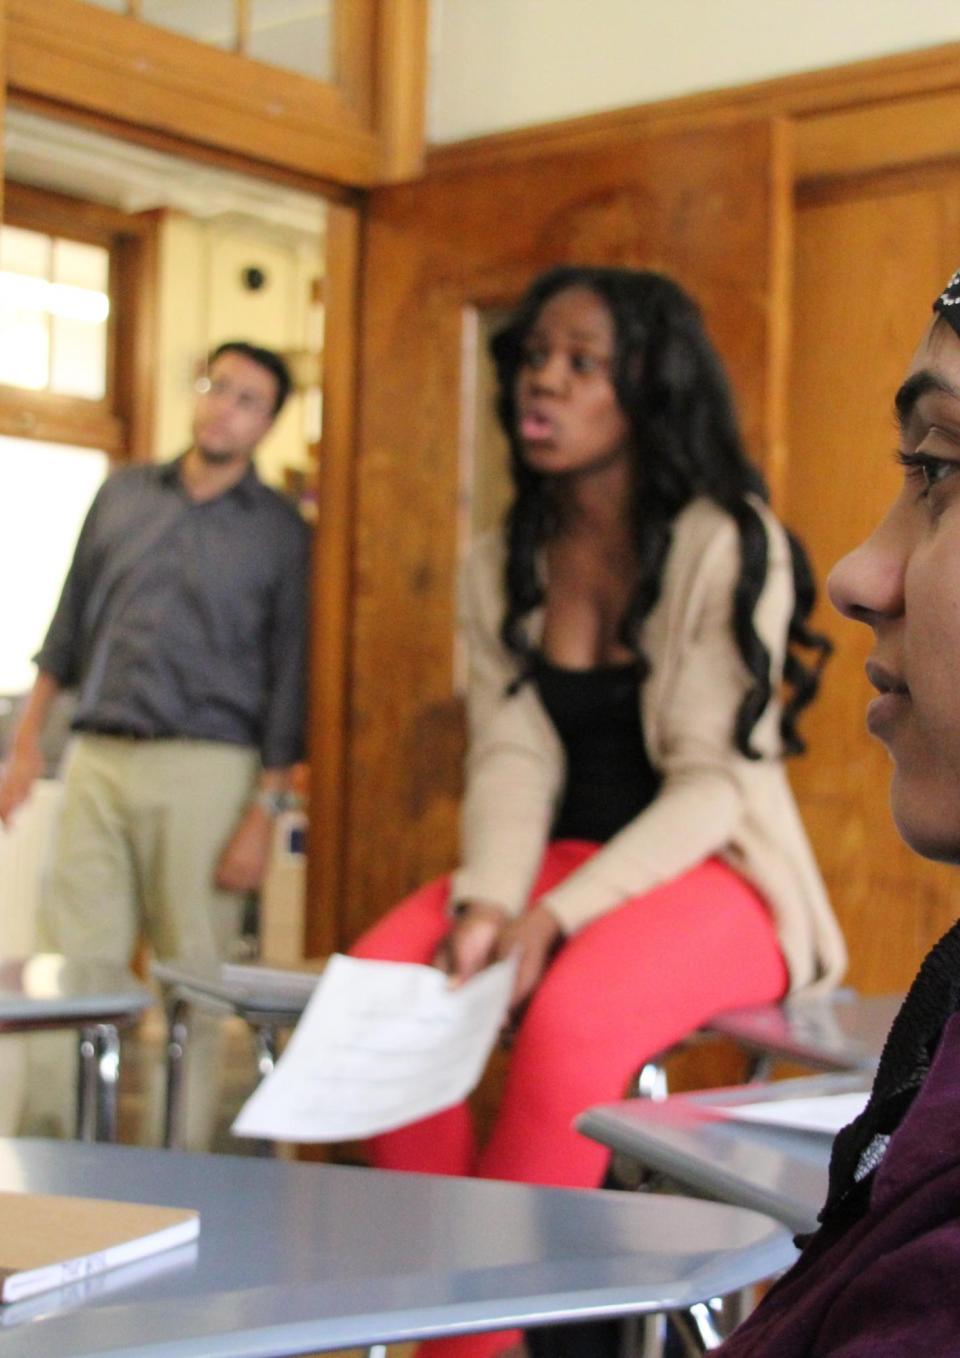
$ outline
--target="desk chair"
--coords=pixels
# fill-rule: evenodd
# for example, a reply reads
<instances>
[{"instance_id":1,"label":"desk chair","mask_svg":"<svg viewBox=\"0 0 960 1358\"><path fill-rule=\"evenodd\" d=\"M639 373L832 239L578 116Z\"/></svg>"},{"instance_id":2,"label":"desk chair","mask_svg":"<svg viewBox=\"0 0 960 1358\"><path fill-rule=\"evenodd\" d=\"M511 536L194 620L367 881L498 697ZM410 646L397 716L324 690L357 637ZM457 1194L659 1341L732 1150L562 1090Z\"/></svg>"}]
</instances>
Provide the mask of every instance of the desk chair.
<instances>
[{"instance_id":1,"label":"desk chair","mask_svg":"<svg viewBox=\"0 0 960 1358\"><path fill-rule=\"evenodd\" d=\"M79 1054L76 1136L81 1140L116 1141L118 1088L120 1068L120 1030L137 1020L153 1001L149 991L124 967L94 959L74 960L55 954L38 954L0 962L0 1033L20 1034L61 1029L73 1030L78 1034Z\"/></svg>"},{"instance_id":2,"label":"desk chair","mask_svg":"<svg viewBox=\"0 0 960 1358\"><path fill-rule=\"evenodd\" d=\"M302 970L210 963L192 963L180 960L153 961L151 972L163 988L167 1018L166 1089L162 1146L170 1149L179 1145L183 1113L183 1069L188 1045L190 1012L196 1007L221 1016L241 1017L250 1031L254 1045L257 1070L261 1079L272 1072L277 1060L280 1035L297 1024L324 963L304 962ZM257 1146L259 1154L271 1154L272 1148L266 1141Z\"/></svg>"},{"instance_id":3,"label":"desk chair","mask_svg":"<svg viewBox=\"0 0 960 1358\"><path fill-rule=\"evenodd\" d=\"M710 1036L723 1036L735 1042L750 1058L746 1083L769 1079L775 1062L782 1060L818 1071L875 1071L890 1026L902 1002L902 995L862 996L847 987L825 995L792 996L779 1003L726 1011L708 1020L695 1033L645 1061L633 1079L626 1097L664 1099L669 1092L665 1066L670 1056Z\"/></svg>"}]
</instances>

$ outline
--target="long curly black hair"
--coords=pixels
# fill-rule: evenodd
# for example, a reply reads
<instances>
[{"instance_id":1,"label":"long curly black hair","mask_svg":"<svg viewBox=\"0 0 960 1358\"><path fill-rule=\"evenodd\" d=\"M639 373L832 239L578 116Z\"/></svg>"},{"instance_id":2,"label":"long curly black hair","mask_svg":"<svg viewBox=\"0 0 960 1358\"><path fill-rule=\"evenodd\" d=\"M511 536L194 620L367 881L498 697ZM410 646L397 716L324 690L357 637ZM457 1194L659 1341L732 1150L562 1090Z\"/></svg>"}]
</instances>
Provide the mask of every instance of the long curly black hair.
<instances>
[{"instance_id":1,"label":"long curly black hair","mask_svg":"<svg viewBox=\"0 0 960 1358\"><path fill-rule=\"evenodd\" d=\"M612 378L618 401L629 423L639 471L632 510L634 546L639 565L637 582L621 625L621 639L637 656L642 679L650 670L642 648L643 623L657 601L675 517L694 497L707 496L732 516L740 535L741 569L734 595L732 625L737 644L753 681L738 710L732 740L746 757L760 758L749 739L772 694L769 653L754 628L753 616L767 573L767 536L750 496L766 502L770 497L762 475L746 456L724 367L705 330L698 306L673 280L654 272L601 267L562 266L535 279L507 324L490 343L498 379L497 414L509 441L515 494L507 518L506 610L500 633L505 645L520 661L520 685L530 677L534 656L522 622L544 599L536 565L538 551L558 528L553 479L526 464L517 433L516 379L524 359L527 336L548 299L572 287L591 291L607 306L615 329L615 353ZM810 562L800 542L789 532L796 601L790 621L784 679L787 689L780 722L784 754L801 753L805 747L795 728L799 712L813 700L831 643L807 624L816 596Z\"/></svg>"}]
</instances>

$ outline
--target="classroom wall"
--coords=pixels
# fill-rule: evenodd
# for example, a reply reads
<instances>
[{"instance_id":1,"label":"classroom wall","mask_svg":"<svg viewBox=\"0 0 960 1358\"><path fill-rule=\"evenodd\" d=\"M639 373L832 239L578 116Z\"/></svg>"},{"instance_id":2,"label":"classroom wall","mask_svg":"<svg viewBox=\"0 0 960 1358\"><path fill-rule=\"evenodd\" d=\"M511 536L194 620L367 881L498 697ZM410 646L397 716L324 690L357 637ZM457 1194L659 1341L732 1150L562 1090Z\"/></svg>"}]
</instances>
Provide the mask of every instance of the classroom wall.
<instances>
[{"instance_id":1,"label":"classroom wall","mask_svg":"<svg viewBox=\"0 0 960 1358\"><path fill-rule=\"evenodd\" d=\"M484 134L942 44L960 39L960 7L955 0L662 0L431 0L428 139L437 144Z\"/></svg>"},{"instance_id":2,"label":"classroom wall","mask_svg":"<svg viewBox=\"0 0 960 1358\"><path fill-rule=\"evenodd\" d=\"M219 220L206 221L171 211L161 224L160 245L157 388L154 454L163 461L189 445L195 381L206 351L226 339L245 339L284 351L319 353L316 307L311 304L314 280L322 273L321 242L269 240L250 226ZM283 487L286 473L309 471L308 445L318 439L316 397L294 394L256 456L260 475L269 483ZM244 287L241 274L248 265L261 268L267 280L262 288L252 291Z\"/></svg>"}]
</instances>

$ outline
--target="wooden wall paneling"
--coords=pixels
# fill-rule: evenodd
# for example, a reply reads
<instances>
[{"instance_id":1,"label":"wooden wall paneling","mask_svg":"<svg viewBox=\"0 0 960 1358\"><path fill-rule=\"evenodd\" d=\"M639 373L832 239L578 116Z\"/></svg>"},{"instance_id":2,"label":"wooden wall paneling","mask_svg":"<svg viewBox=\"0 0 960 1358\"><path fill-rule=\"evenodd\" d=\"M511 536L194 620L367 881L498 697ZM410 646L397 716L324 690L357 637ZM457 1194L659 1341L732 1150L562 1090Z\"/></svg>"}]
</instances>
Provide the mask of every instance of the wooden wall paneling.
<instances>
[{"instance_id":1,"label":"wooden wall paneling","mask_svg":"<svg viewBox=\"0 0 960 1358\"><path fill-rule=\"evenodd\" d=\"M347 737L352 592L351 567L355 518L354 495L354 416L358 352L357 311L360 258L359 211L355 205L328 204L323 378L324 416L318 479L318 517L315 529L312 581L309 742L310 760L310 814L305 951L306 956L324 955L342 946L340 905L343 884L345 801L348 786Z\"/></svg>"},{"instance_id":2,"label":"wooden wall paneling","mask_svg":"<svg viewBox=\"0 0 960 1358\"><path fill-rule=\"evenodd\" d=\"M955 88L825 111L798 118L796 132L796 172L800 181L881 171L908 164L923 164L960 156L960 87L960 63L954 74Z\"/></svg>"},{"instance_id":3,"label":"wooden wall paneling","mask_svg":"<svg viewBox=\"0 0 960 1358\"><path fill-rule=\"evenodd\" d=\"M892 455L897 442L891 403L936 294L960 259L960 168L949 179L932 173L925 183L915 171L907 184L884 179L801 196L797 212L790 454L785 482L784 513L808 544L821 582L834 562L866 536L892 500L901 475ZM791 764L795 789L851 950L850 982L870 993L905 988L923 954L956 917L955 871L920 859L903 845L893 826L888 805L890 770L887 754L865 731L865 708L872 693L862 669L872 641L867 627L841 620L822 600L817 621L837 642L819 700L803 719L811 754Z\"/></svg>"},{"instance_id":4,"label":"wooden wall paneling","mask_svg":"<svg viewBox=\"0 0 960 1358\"><path fill-rule=\"evenodd\" d=\"M349 938L408 889L452 865L455 857L462 749L461 713L453 690L454 574L458 554L459 436L461 421L461 342L476 305L502 305L514 300L535 273L556 262L584 260L668 269L701 298L714 335L729 364L750 438L757 453L766 437L774 227L775 130L762 123L646 141L630 147L428 179L370 195L365 226L352 675L350 690L350 786L347 810L344 927Z\"/></svg>"},{"instance_id":5,"label":"wooden wall paneling","mask_svg":"<svg viewBox=\"0 0 960 1358\"><path fill-rule=\"evenodd\" d=\"M498 164L530 162L548 156L582 153L616 144L622 147L652 137L719 128L740 122L785 117L796 120L798 140L805 138L807 119L811 120L809 151L802 152L804 175L825 172L838 153L832 117L871 106L894 112L900 103L943 91L948 97L940 116L952 117L952 96L960 82L960 42L717 90L712 90L479 137L430 149L427 162L431 174L488 169ZM930 135L909 130L915 117L907 110L905 124L906 142L898 152L896 140L885 145L886 155L903 155L913 135ZM857 135L858 154L876 165L876 145ZM826 158L821 166L817 159L818 148ZM850 150L854 147L849 135L845 139Z\"/></svg>"}]
</instances>

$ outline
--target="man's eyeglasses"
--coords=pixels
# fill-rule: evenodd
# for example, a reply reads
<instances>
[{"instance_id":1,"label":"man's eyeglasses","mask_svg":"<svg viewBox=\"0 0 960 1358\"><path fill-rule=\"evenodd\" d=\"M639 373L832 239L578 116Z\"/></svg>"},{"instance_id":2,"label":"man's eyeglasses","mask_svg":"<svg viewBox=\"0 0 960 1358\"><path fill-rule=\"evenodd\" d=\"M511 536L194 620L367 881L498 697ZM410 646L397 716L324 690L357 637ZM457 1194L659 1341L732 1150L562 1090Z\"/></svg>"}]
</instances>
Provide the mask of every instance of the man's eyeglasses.
<instances>
[{"instance_id":1,"label":"man's eyeglasses","mask_svg":"<svg viewBox=\"0 0 960 1358\"><path fill-rule=\"evenodd\" d=\"M269 414L272 410L272 404L259 394L238 387L223 378L213 379L202 377L195 383L195 391L200 395L211 396L228 401L244 412L254 414Z\"/></svg>"}]
</instances>

